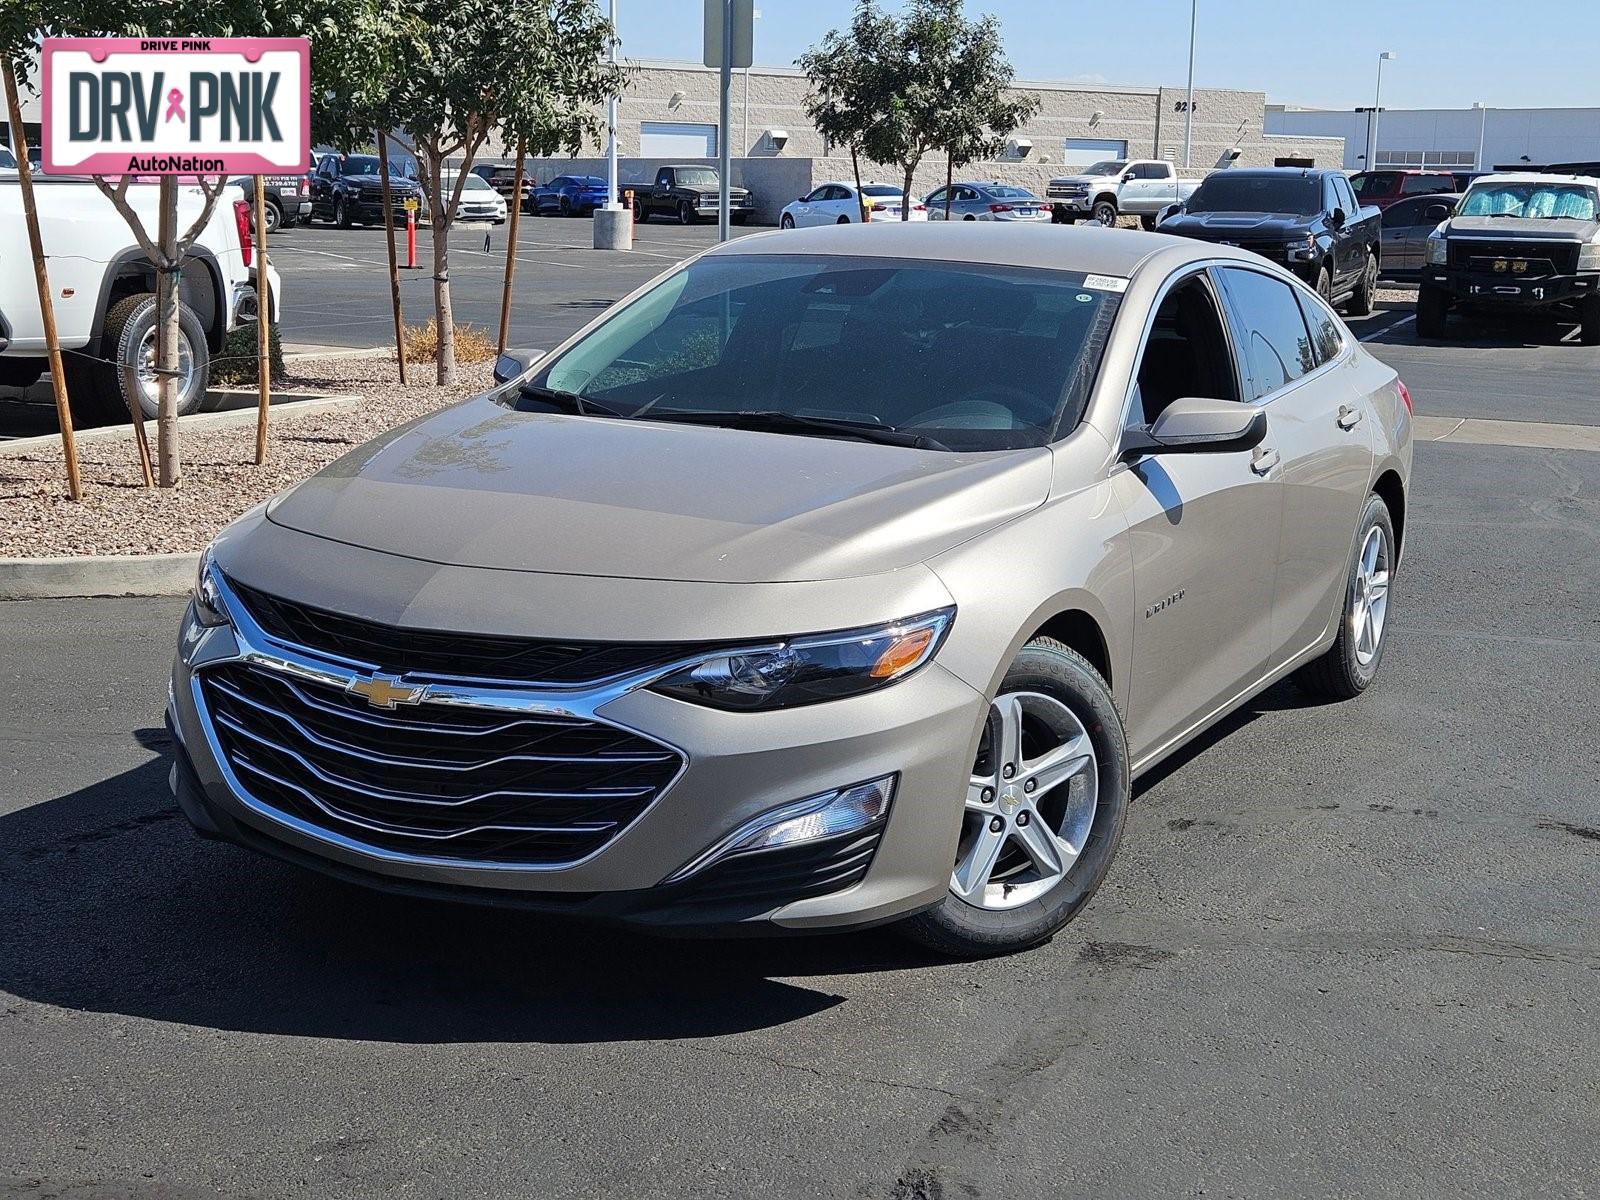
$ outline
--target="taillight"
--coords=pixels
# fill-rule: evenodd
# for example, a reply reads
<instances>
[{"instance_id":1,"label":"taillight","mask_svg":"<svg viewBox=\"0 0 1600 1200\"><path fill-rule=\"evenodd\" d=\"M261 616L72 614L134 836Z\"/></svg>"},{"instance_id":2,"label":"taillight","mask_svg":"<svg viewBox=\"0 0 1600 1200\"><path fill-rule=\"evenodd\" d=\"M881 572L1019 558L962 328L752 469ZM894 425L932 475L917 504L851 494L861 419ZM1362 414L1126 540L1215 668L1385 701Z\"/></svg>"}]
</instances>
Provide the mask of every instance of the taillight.
<instances>
[{"instance_id":1,"label":"taillight","mask_svg":"<svg viewBox=\"0 0 1600 1200\"><path fill-rule=\"evenodd\" d=\"M249 267L253 261L253 245L251 225L251 207L245 200L235 200L233 204L244 266Z\"/></svg>"},{"instance_id":2,"label":"taillight","mask_svg":"<svg viewBox=\"0 0 1600 1200\"><path fill-rule=\"evenodd\" d=\"M919 203L913 206L913 211L926 212L927 210L927 204Z\"/></svg>"},{"instance_id":3,"label":"taillight","mask_svg":"<svg viewBox=\"0 0 1600 1200\"><path fill-rule=\"evenodd\" d=\"M989 205L989 210L993 213L1000 213L1013 211L1011 206L1007 204L1002 204L997 203Z\"/></svg>"},{"instance_id":4,"label":"taillight","mask_svg":"<svg viewBox=\"0 0 1600 1200\"><path fill-rule=\"evenodd\" d=\"M1408 388L1403 381L1397 380L1397 385L1400 397L1407 408L1408 414L1414 414L1414 409L1413 400Z\"/></svg>"}]
</instances>

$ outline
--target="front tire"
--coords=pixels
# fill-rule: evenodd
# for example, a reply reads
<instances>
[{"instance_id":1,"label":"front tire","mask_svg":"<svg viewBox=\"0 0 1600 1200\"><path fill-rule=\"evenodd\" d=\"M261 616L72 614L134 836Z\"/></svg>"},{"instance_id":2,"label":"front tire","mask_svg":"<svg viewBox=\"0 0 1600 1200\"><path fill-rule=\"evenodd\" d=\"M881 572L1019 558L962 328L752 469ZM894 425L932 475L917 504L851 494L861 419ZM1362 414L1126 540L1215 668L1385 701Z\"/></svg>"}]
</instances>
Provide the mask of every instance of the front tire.
<instances>
[{"instance_id":1,"label":"front tire","mask_svg":"<svg viewBox=\"0 0 1600 1200\"><path fill-rule=\"evenodd\" d=\"M795 222L793 218L790 214L785 213L780 218L780 229L791 229L795 228Z\"/></svg>"},{"instance_id":2,"label":"front tire","mask_svg":"<svg viewBox=\"0 0 1600 1200\"><path fill-rule=\"evenodd\" d=\"M1329 268L1324 265L1318 271L1314 285L1317 295L1332 307L1332 277Z\"/></svg>"},{"instance_id":3,"label":"front tire","mask_svg":"<svg viewBox=\"0 0 1600 1200\"><path fill-rule=\"evenodd\" d=\"M678 214L679 224L687 226L697 224L697 215L694 207L688 200L681 200L678 206Z\"/></svg>"},{"instance_id":4,"label":"front tire","mask_svg":"<svg viewBox=\"0 0 1600 1200\"><path fill-rule=\"evenodd\" d=\"M1116 226L1118 218L1118 210L1116 204L1109 200L1102 200L1095 203L1092 210L1094 219L1106 226L1111 227Z\"/></svg>"},{"instance_id":5,"label":"front tire","mask_svg":"<svg viewBox=\"0 0 1600 1200\"><path fill-rule=\"evenodd\" d=\"M1441 289L1422 286L1418 293L1416 312L1416 327L1418 336L1429 339L1442 339L1446 337L1447 318L1450 305L1449 296Z\"/></svg>"},{"instance_id":6,"label":"front tire","mask_svg":"<svg viewBox=\"0 0 1600 1200\"><path fill-rule=\"evenodd\" d=\"M1587 346L1600 345L1600 296L1591 295L1583 300L1579 308L1580 320L1580 343Z\"/></svg>"},{"instance_id":7,"label":"front tire","mask_svg":"<svg viewBox=\"0 0 1600 1200\"><path fill-rule=\"evenodd\" d=\"M910 937L941 953L962 959L1009 953L1044 943L1077 915L1104 879L1120 841L1129 801L1130 765L1123 724L1106 682L1087 660L1053 638L1036 638L1025 646L1005 674L989 712L967 793L949 892L938 905L905 921L901 929Z\"/></svg>"},{"instance_id":8,"label":"front tire","mask_svg":"<svg viewBox=\"0 0 1600 1200\"><path fill-rule=\"evenodd\" d=\"M352 222L345 199L341 196L335 200L333 222L339 229L351 229Z\"/></svg>"},{"instance_id":9,"label":"front tire","mask_svg":"<svg viewBox=\"0 0 1600 1200\"><path fill-rule=\"evenodd\" d=\"M1373 681L1385 650L1390 588L1396 557L1396 545L1390 512L1384 500L1372 494L1363 512L1348 574L1338 633L1331 648L1296 673L1296 683L1309 692L1335 699L1350 699L1361 694Z\"/></svg>"}]
</instances>

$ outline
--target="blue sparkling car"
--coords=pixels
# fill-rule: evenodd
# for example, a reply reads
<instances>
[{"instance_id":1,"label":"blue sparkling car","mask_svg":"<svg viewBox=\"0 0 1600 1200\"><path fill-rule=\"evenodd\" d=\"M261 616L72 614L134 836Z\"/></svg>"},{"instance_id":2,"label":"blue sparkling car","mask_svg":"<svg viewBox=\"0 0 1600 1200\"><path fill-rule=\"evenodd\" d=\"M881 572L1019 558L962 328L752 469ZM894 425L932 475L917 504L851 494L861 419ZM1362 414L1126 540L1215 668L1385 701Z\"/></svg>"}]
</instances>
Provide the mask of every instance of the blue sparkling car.
<instances>
[{"instance_id":1,"label":"blue sparkling car","mask_svg":"<svg viewBox=\"0 0 1600 1200\"><path fill-rule=\"evenodd\" d=\"M534 212L541 215L583 216L606 204L607 186L605 179L594 176L566 176L560 176L537 188L532 195Z\"/></svg>"}]
</instances>

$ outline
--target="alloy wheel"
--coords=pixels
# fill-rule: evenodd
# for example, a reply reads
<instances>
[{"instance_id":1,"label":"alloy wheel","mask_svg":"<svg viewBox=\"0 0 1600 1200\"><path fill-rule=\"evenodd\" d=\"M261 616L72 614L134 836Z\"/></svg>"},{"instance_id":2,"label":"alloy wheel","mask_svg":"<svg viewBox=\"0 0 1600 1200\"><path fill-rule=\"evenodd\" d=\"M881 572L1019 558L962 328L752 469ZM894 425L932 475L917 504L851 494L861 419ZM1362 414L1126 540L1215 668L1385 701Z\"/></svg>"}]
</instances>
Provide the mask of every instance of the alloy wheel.
<instances>
[{"instance_id":1,"label":"alloy wheel","mask_svg":"<svg viewBox=\"0 0 1600 1200\"><path fill-rule=\"evenodd\" d=\"M1087 842L1097 810L1099 766L1094 746L1080 718L1064 702L1037 691L1003 693L993 702L967 791L960 844L951 883L954 896L984 910L1012 910L1047 894L1069 874Z\"/></svg>"},{"instance_id":2,"label":"alloy wheel","mask_svg":"<svg viewBox=\"0 0 1600 1200\"><path fill-rule=\"evenodd\" d=\"M1388 540L1383 528L1375 525L1368 530L1357 561L1348 617L1357 661L1364 668L1370 665L1377 656L1382 643L1387 610L1390 574L1390 554Z\"/></svg>"}]
</instances>

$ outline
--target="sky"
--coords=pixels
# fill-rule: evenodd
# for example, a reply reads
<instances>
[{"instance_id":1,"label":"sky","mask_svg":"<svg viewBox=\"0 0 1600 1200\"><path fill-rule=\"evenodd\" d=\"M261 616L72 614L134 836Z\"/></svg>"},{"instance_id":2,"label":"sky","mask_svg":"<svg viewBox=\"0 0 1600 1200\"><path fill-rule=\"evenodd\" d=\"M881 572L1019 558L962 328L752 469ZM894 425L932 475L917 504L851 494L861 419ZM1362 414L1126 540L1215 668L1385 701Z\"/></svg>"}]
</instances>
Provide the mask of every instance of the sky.
<instances>
[{"instance_id":1,"label":"sky","mask_svg":"<svg viewBox=\"0 0 1600 1200\"><path fill-rule=\"evenodd\" d=\"M1492 107L1600 106L1600 77L1575 50L1600 46L1600 4L1537 5L1500 0L1197 0L1196 85L1265 91L1272 102L1347 109L1372 103L1378 54L1390 49L1397 57L1384 65L1383 103L1386 108L1467 107L1476 100ZM1000 19L1007 52L1020 79L1148 85L1181 84L1186 80L1190 0L967 0L968 14L992 13ZM617 0L624 57L700 60L703 0ZM830 29L847 24L853 0L756 0L755 63L786 66ZM899 0L882 0L885 8L898 10Z\"/></svg>"}]
</instances>

